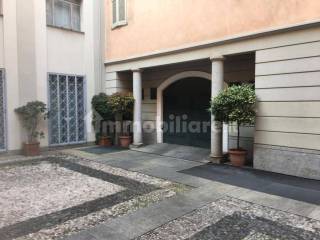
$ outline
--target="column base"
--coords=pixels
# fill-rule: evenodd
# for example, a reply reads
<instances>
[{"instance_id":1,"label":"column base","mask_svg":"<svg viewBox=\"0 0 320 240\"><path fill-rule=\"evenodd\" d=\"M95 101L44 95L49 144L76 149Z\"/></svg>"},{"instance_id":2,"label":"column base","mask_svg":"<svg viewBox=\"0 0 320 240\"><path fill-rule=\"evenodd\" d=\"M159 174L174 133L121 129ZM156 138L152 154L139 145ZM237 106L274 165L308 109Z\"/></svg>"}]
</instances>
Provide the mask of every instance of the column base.
<instances>
[{"instance_id":1,"label":"column base","mask_svg":"<svg viewBox=\"0 0 320 240\"><path fill-rule=\"evenodd\" d=\"M130 149L134 149L139 148L143 146L143 143L134 143L130 145Z\"/></svg>"},{"instance_id":2,"label":"column base","mask_svg":"<svg viewBox=\"0 0 320 240\"><path fill-rule=\"evenodd\" d=\"M223 162L224 157L222 156L217 156L212 154L211 153L210 158L211 163L220 164L224 163Z\"/></svg>"}]
</instances>

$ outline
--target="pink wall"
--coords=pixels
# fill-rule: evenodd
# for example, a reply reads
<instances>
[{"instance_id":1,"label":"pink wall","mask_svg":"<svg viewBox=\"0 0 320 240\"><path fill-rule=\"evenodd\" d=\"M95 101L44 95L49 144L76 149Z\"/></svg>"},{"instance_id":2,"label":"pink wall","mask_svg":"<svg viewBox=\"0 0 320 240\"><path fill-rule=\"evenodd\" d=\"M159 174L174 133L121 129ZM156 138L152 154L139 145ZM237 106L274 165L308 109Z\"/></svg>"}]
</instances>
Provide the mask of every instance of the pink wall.
<instances>
[{"instance_id":1,"label":"pink wall","mask_svg":"<svg viewBox=\"0 0 320 240\"><path fill-rule=\"evenodd\" d=\"M107 29L106 55L108 60L120 59L166 49L208 40L212 40L243 33L266 29L272 27L286 26L292 24L313 20L320 19L320 0L127 0L128 4L128 24L129 25L111 30L111 18L112 16L111 5L112 0L106 0L106 6L107 21L106 25Z\"/></svg>"}]
</instances>

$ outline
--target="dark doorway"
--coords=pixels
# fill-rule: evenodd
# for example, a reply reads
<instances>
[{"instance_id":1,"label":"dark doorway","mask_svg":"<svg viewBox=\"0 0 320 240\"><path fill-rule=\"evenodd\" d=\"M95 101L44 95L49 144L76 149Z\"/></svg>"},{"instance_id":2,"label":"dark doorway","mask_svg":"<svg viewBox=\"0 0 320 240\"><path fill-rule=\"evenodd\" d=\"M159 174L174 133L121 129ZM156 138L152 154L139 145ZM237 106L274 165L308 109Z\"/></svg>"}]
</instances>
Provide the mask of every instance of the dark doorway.
<instances>
[{"instance_id":1,"label":"dark doorway","mask_svg":"<svg viewBox=\"0 0 320 240\"><path fill-rule=\"evenodd\" d=\"M164 113L163 111L164 129L164 142L167 143L201 147L208 148L210 147L210 127L211 117L209 111L211 95L211 83L209 80L201 78L186 78L174 83L164 90L163 95L163 105Z\"/></svg>"}]
</instances>

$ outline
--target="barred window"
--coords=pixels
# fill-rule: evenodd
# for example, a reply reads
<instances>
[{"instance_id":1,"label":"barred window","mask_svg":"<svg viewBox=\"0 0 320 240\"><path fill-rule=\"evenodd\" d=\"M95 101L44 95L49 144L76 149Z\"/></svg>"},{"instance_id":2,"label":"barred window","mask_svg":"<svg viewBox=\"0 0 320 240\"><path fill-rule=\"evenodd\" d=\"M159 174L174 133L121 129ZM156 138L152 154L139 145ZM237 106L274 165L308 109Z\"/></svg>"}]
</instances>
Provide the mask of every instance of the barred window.
<instances>
[{"instance_id":1,"label":"barred window","mask_svg":"<svg viewBox=\"0 0 320 240\"><path fill-rule=\"evenodd\" d=\"M127 23L127 1L125 0L112 0L112 27L114 28L120 26L126 25Z\"/></svg>"},{"instance_id":2,"label":"barred window","mask_svg":"<svg viewBox=\"0 0 320 240\"><path fill-rule=\"evenodd\" d=\"M47 24L48 25L79 31L81 30L81 0L46 0L46 4Z\"/></svg>"}]
</instances>

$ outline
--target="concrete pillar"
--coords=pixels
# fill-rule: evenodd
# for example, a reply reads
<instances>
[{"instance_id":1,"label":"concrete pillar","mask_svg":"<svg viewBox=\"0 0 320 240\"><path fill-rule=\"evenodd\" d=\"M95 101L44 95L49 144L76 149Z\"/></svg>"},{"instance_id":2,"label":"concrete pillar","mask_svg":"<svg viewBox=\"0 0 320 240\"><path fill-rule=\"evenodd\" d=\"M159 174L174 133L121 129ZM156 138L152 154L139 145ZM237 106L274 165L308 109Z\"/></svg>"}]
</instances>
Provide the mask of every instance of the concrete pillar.
<instances>
[{"instance_id":1,"label":"concrete pillar","mask_svg":"<svg viewBox=\"0 0 320 240\"><path fill-rule=\"evenodd\" d=\"M143 144L142 135L142 70L140 69L134 69L133 72L133 95L135 100L134 109L134 114L133 133L134 135L133 144L136 148L137 147L141 146Z\"/></svg>"},{"instance_id":2,"label":"concrete pillar","mask_svg":"<svg viewBox=\"0 0 320 240\"><path fill-rule=\"evenodd\" d=\"M222 123L214 121L214 116L212 116L211 123L211 154L212 162L219 163L221 163L223 156L223 136ZM212 66L212 98L217 96L220 91L224 89L224 57L222 56L216 56L211 58Z\"/></svg>"}]
</instances>

